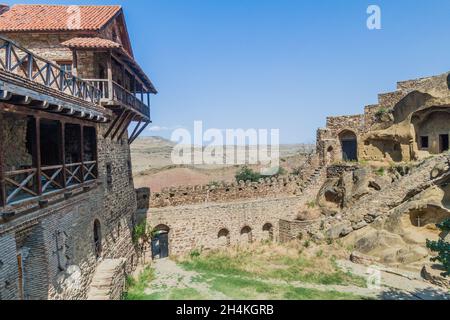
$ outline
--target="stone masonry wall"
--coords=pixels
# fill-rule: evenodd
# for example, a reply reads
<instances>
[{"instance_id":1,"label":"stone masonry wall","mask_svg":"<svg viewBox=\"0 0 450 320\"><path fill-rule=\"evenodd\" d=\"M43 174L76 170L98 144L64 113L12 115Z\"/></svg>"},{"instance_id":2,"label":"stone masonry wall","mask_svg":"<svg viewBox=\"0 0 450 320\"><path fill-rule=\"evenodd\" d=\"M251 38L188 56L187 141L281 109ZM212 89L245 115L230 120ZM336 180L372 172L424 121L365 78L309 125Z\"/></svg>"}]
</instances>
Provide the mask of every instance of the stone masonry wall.
<instances>
[{"instance_id":1,"label":"stone masonry wall","mask_svg":"<svg viewBox=\"0 0 450 320\"><path fill-rule=\"evenodd\" d=\"M0 223L0 243L2 249L0 253L0 296L6 299L19 299L17 254L22 253L23 265L23 284L24 298L32 300L51 299L85 299L94 273L98 264L95 254L94 235L94 223L97 219L101 224L102 257L106 259L124 258L126 262L126 271L131 272L135 267L137 260L132 239L132 233L136 209L136 198L133 183L129 176L128 165L130 158L130 152L126 136L119 142L102 139L108 125L97 125L99 177L97 186L68 200L60 200L46 208L20 215L8 222ZM112 167L112 184L108 185L106 175L106 164Z\"/></svg>"},{"instance_id":2,"label":"stone masonry wall","mask_svg":"<svg viewBox=\"0 0 450 320\"><path fill-rule=\"evenodd\" d=\"M277 199L263 199L222 204L195 205L163 208L151 208L148 213L148 223L153 228L163 225L169 227L169 254L174 255L184 254L196 249L209 250L248 242L248 234L240 235L244 227L251 227L251 237L253 241L271 240L270 234L266 226L272 226L273 240L278 240L280 218L292 219L296 216L298 209L298 197L286 197ZM228 241L219 238L219 232L225 228L229 233ZM265 225L267 230L262 230Z\"/></svg>"},{"instance_id":3,"label":"stone masonry wall","mask_svg":"<svg viewBox=\"0 0 450 320\"><path fill-rule=\"evenodd\" d=\"M176 206L192 204L217 203L271 197L281 197L297 195L301 194L308 183L308 179L315 174L315 169L319 167L319 160L316 155L312 155L302 164L299 174L275 178L276 177L262 179L258 182L242 181L239 183L222 183L215 185L186 186L163 189L161 192L151 194L150 199L150 207L155 208ZM145 190L141 190L138 194L138 198L145 203L146 199L142 199L145 195Z\"/></svg>"}]
</instances>

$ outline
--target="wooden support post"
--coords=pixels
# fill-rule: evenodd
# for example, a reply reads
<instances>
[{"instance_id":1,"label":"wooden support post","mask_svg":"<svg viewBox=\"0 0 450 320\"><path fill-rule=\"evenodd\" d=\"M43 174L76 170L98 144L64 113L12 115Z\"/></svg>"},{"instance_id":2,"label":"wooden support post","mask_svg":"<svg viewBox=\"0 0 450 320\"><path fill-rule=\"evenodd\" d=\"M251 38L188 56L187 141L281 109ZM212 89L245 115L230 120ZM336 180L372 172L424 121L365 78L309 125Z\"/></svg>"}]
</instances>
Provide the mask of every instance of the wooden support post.
<instances>
[{"instance_id":1,"label":"wooden support post","mask_svg":"<svg viewBox=\"0 0 450 320\"><path fill-rule=\"evenodd\" d=\"M5 63L6 71L10 71L12 62L11 60L12 56L12 44L9 42L7 42L6 46L5 59Z\"/></svg>"},{"instance_id":2,"label":"wooden support post","mask_svg":"<svg viewBox=\"0 0 450 320\"><path fill-rule=\"evenodd\" d=\"M78 56L76 50L73 50L72 53L73 58L72 59L72 76L78 76Z\"/></svg>"},{"instance_id":3,"label":"wooden support post","mask_svg":"<svg viewBox=\"0 0 450 320\"><path fill-rule=\"evenodd\" d=\"M120 141L123 135L126 131L131 123L136 118L136 114L133 114L131 118L126 122L124 127L123 128L118 137L118 141Z\"/></svg>"},{"instance_id":4,"label":"wooden support post","mask_svg":"<svg viewBox=\"0 0 450 320\"><path fill-rule=\"evenodd\" d=\"M142 118L141 118L138 123L131 135L129 137L129 141L133 139L134 136L139 129L140 126L142 122Z\"/></svg>"},{"instance_id":5,"label":"wooden support post","mask_svg":"<svg viewBox=\"0 0 450 320\"><path fill-rule=\"evenodd\" d=\"M63 188L66 188L67 176L66 168L65 149L65 122L61 122L60 125L60 135L59 144L60 158L62 162L62 174L63 182L62 184Z\"/></svg>"},{"instance_id":6,"label":"wooden support post","mask_svg":"<svg viewBox=\"0 0 450 320\"><path fill-rule=\"evenodd\" d=\"M2 131L0 131L0 206L5 208L6 204L6 198L7 200L5 185L5 179L4 174L5 166L4 168L5 163L4 158L5 160L5 156L4 154L5 150L4 141L4 137ZM0 128L4 128L3 117L3 116L0 112Z\"/></svg>"},{"instance_id":7,"label":"wooden support post","mask_svg":"<svg viewBox=\"0 0 450 320\"><path fill-rule=\"evenodd\" d=\"M37 116L35 116L35 129L35 141L33 151L33 155L34 161L33 165L36 169L36 188L37 188L36 192L38 195L42 195L41 164L41 148L40 125L41 119Z\"/></svg>"},{"instance_id":8,"label":"wooden support post","mask_svg":"<svg viewBox=\"0 0 450 320\"><path fill-rule=\"evenodd\" d=\"M129 144L132 144L135 140L146 128L151 122L149 121L145 123L145 124L139 131L131 141L129 141Z\"/></svg>"},{"instance_id":9,"label":"wooden support post","mask_svg":"<svg viewBox=\"0 0 450 320\"><path fill-rule=\"evenodd\" d=\"M112 60L111 53L109 53L107 59L107 72L108 86L108 90L107 92L108 96L107 98L111 100L115 99L114 98L113 93L113 79L112 64Z\"/></svg>"},{"instance_id":10,"label":"wooden support post","mask_svg":"<svg viewBox=\"0 0 450 320\"><path fill-rule=\"evenodd\" d=\"M130 111L128 111L126 115L126 116L123 117L123 118L118 125L116 129L111 137L111 140L113 140L116 136L118 133L120 129L120 127L121 129L123 125L129 118L131 114L132 116L132 112Z\"/></svg>"},{"instance_id":11,"label":"wooden support post","mask_svg":"<svg viewBox=\"0 0 450 320\"><path fill-rule=\"evenodd\" d=\"M122 117L126 111L124 108L121 113L115 118L113 122L110 126L106 133L105 132L104 138L106 139L112 131L117 123Z\"/></svg>"},{"instance_id":12,"label":"wooden support post","mask_svg":"<svg viewBox=\"0 0 450 320\"><path fill-rule=\"evenodd\" d=\"M81 166L80 173L81 171L81 180L84 184L85 180L84 182L84 127L82 124L80 127L80 144Z\"/></svg>"},{"instance_id":13,"label":"wooden support post","mask_svg":"<svg viewBox=\"0 0 450 320\"><path fill-rule=\"evenodd\" d=\"M34 59L32 54L30 53L28 53L28 62L27 69L28 75L27 75L29 80L32 80L33 76Z\"/></svg>"}]
</instances>

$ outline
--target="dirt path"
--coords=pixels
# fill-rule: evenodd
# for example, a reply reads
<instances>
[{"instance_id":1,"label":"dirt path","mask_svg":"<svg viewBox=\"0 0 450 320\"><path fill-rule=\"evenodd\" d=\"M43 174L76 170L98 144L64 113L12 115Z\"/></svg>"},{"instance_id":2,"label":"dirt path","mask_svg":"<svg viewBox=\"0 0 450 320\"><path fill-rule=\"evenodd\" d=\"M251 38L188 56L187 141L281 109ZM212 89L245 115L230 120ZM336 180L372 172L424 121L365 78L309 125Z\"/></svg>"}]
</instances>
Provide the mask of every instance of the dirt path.
<instances>
[{"instance_id":1,"label":"dirt path","mask_svg":"<svg viewBox=\"0 0 450 320\"><path fill-rule=\"evenodd\" d=\"M163 292L172 289L181 289L190 288L194 289L204 297L206 297L211 300L230 300L230 298L217 291L212 290L209 285L203 282L195 281L195 278L199 276L199 274L195 272L185 270L180 267L173 261L169 259L162 259L160 260L156 260L153 266L155 270L155 280L151 282L151 287L145 290L145 294L151 294Z\"/></svg>"},{"instance_id":2,"label":"dirt path","mask_svg":"<svg viewBox=\"0 0 450 320\"><path fill-rule=\"evenodd\" d=\"M404 274L397 273L393 270L380 268L380 278L381 282L379 287L365 288L354 286L326 285L297 282L290 282L278 280L258 279L248 279L262 282L273 285L288 285L296 288L313 289L325 292L334 291L344 293L349 293L363 297L374 299L387 300L450 300L450 295L442 289L420 280L412 274ZM230 300L231 298L217 291L211 289L207 283L198 280L200 274L196 272L184 270L173 261L169 259L157 260L154 264L155 274L156 278L145 291L146 294L162 293L172 289L181 289L190 288L194 289L203 297L210 300ZM339 261L339 266L343 269L366 279L370 276L367 267L354 264L348 261ZM234 277L227 275L221 275L217 274L218 277Z\"/></svg>"}]
</instances>

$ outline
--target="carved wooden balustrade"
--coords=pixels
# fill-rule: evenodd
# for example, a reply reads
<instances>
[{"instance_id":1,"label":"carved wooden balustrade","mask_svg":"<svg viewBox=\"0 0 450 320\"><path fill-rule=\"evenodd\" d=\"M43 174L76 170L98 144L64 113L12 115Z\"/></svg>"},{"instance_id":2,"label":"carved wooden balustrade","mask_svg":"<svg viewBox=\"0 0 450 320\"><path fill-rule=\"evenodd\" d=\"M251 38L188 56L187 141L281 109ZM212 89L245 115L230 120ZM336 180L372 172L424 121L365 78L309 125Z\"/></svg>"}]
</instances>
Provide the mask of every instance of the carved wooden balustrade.
<instances>
[{"instance_id":1,"label":"carved wooden balustrade","mask_svg":"<svg viewBox=\"0 0 450 320\"><path fill-rule=\"evenodd\" d=\"M32 168L5 172L4 182L0 189L3 193L0 205L4 207L9 205L16 204L46 195L69 190L73 188L79 187L86 183L93 181L97 179L97 161L88 161L81 163L65 164L50 166L45 166L38 168Z\"/></svg>"},{"instance_id":2,"label":"carved wooden balustrade","mask_svg":"<svg viewBox=\"0 0 450 320\"><path fill-rule=\"evenodd\" d=\"M74 97L79 98L92 103L99 104L101 96L100 90L92 85L92 84L65 71L58 65L36 55L30 51L5 38L0 37L0 70L2 70L33 82L64 93Z\"/></svg>"},{"instance_id":3,"label":"carved wooden balustrade","mask_svg":"<svg viewBox=\"0 0 450 320\"><path fill-rule=\"evenodd\" d=\"M149 94L141 92L137 93L133 93L114 81L109 81L106 79L87 79L90 83L93 86L99 91L102 101L108 101L108 100L122 103L122 104L131 108L137 111L143 115L149 118L150 116L150 101ZM148 96L146 102L144 102L144 95ZM110 97L110 92L112 92L112 97Z\"/></svg>"}]
</instances>

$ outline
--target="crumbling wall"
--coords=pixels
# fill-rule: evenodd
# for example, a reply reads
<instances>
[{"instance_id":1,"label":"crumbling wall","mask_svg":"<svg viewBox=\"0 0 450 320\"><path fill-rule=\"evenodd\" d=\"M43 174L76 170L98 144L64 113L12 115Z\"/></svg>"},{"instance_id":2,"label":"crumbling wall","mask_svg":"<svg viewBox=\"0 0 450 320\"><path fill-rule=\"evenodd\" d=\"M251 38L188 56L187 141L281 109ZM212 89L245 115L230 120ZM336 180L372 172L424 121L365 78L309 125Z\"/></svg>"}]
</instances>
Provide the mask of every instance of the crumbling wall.
<instances>
[{"instance_id":1,"label":"crumbling wall","mask_svg":"<svg viewBox=\"0 0 450 320\"><path fill-rule=\"evenodd\" d=\"M226 183L215 185L184 186L173 188L167 188L159 192L151 194L150 207L155 208L177 206L191 204L225 202L236 201L246 199L252 199L278 196L297 195L301 193L307 177L291 175L287 177L273 178L267 178L257 182Z\"/></svg>"}]
</instances>

